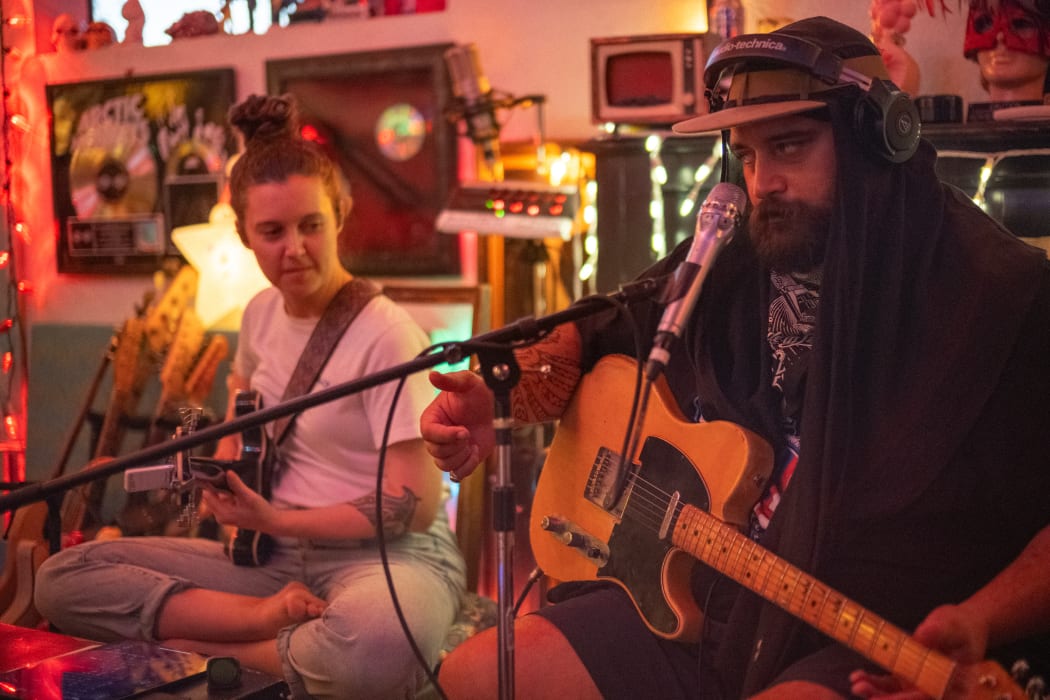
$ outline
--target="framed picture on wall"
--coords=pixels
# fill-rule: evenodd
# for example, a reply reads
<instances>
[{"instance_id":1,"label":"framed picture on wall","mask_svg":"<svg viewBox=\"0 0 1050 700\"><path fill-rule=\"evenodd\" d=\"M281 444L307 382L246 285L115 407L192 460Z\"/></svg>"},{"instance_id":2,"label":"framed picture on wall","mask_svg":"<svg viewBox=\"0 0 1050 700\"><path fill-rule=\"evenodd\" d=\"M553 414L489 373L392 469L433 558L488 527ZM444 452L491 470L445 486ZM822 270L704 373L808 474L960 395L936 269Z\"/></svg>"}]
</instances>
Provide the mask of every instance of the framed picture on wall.
<instances>
[{"instance_id":1,"label":"framed picture on wall","mask_svg":"<svg viewBox=\"0 0 1050 700\"><path fill-rule=\"evenodd\" d=\"M226 160L237 144L225 118L235 96L234 70L230 69L48 85L45 91L52 116L51 135L52 185L55 216L58 229L57 264L60 273L149 273L157 270L164 258L179 255L169 237L173 227L206 222L221 193Z\"/></svg>"},{"instance_id":2,"label":"framed picture on wall","mask_svg":"<svg viewBox=\"0 0 1050 700\"><path fill-rule=\"evenodd\" d=\"M446 116L453 98L443 55L451 43L387 50L272 61L266 63L267 84L270 94L292 94L299 105L304 137L315 139L338 163L347 180L353 197L353 207L340 235L339 251L345 265L354 273L373 276L455 276L460 274L458 236L436 232L435 221L457 181L456 127Z\"/></svg>"}]
</instances>

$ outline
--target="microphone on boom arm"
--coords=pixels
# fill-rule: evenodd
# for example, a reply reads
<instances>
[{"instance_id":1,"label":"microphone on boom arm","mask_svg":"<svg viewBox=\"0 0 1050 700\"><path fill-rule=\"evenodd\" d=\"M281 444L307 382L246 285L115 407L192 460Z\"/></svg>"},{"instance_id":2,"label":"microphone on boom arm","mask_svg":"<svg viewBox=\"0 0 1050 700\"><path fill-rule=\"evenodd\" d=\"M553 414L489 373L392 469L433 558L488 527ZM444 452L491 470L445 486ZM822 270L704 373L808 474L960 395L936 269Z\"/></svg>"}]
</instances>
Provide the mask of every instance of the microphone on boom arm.
<instances>
[{"instance_id":1,"label":"microphone on boom arm","mask_svg":"<svg viewBox=\"0 0 1050 700\"><path fill-rule=\"evenodd\" d=\"M449 48L443 55L450 75L453 92L459 104L458 114L465 120L469 137L482 151L486 162L491 165L499 159L499 125L496 118L495 109L496 105L490 83L482 70L476 45L472 43Z\"/></svg>"},{"instance_id":2,"label":"microphone on boom arm","mask_svg":"<svg viewBox=\"0 0 1050 700\"><path fill-rule=\"evenodd\" d=\"M659 324L645 368L646 378L652 381L665 369L670 357L671 348L681 336L699 296L702 285L719 253L730 242L738 227L746 202L746 196L743 190L735 185L723 182L716 185L705 200L698 214L693 242L687 256L677 268L670 283L668 298L672 300L666 308Z\"/></svg>"}]
</instances>

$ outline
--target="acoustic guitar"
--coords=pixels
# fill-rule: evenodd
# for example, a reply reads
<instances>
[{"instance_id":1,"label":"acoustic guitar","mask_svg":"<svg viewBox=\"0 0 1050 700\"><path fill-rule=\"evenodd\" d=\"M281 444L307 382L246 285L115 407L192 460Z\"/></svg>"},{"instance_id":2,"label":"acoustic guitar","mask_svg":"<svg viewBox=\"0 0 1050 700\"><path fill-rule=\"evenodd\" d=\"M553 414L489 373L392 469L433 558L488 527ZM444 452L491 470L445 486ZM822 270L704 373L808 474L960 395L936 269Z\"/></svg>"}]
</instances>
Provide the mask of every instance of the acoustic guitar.
<instances>
[{"instance_id":1,"label":"acoustic guitar","mask_svg":"<svg viewBox=\"0 0 1050 700\"><path fill-rule=\"evenodd\" d=\"M692 595L688 576L696 561L703 562L932 697L942 698L958 670L957 662L915 641L905 632L767 550L740 532L770 473L771 448L755 434L728 422L691 423L679 412L665 381L655 385L643 429L639 464L631 465L620 498L605 499L618 480L619 446L605 446L599 436L623 436L629 417L615 411L633 391L637 365L631 358L612 356L603 358L581 382L560 423L536 488L530 519L530 541L536 561L547 574L561 580L607 580L625 589L644 621L655 634L669 639L696 640L703 616ZM988 660L979 666L980 680L970 697L1000 700L1021 700L1027 696L997 663Z\"/></svg>"}]
</instances>

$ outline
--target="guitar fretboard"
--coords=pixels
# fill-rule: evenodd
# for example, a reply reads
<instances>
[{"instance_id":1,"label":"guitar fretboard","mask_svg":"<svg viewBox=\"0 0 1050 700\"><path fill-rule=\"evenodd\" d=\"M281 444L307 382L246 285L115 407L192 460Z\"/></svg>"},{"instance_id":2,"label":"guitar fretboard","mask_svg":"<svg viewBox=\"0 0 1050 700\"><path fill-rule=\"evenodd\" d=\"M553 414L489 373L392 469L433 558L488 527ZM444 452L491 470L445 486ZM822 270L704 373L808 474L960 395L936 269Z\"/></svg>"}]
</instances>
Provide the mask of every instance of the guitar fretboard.
<instances>
[{"instance_id":1,"label":"guitar fretboard","mask_svg":"<svg viewBox=\"0 0 1050 700\"><path fill-rule=\"evenodd\" d=\"M672 536L672 543L740 584L917 687L934 698L942 697L957 666L952 660L918 643L903 631L782 559L725 523L695 507L684 505L677 518Z\"/></svg>"}]
</instances>

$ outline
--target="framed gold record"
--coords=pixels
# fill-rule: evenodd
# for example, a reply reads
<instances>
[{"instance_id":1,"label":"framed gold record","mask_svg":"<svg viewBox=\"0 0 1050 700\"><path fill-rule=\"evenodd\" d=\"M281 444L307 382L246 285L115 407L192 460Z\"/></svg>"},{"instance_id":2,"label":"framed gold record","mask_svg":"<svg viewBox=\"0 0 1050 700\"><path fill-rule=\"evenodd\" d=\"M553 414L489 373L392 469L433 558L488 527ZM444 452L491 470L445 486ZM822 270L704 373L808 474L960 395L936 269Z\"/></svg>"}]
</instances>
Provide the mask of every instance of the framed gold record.
<instances>
[{"instance_id":1,"label":"framed gold record","mask_svg":"<svg viewBox=\"0 0 1050 700\"><path fill-rule=\"evenodd\" d=\"M206 222L208 213L220 196L226 161L236 150L236 141L225 117L235 98L233 69L203 71L46 86L52 118L51 142L54 206L59 232L57 263L59 272L150 273L158 269L165 258L179 255L169 236L175 226Z\"/></svg>"},{"instance_id":2,"label":"framed gold record","mask_svg":"<svg viewBox=\"0 0 1050 700\"><path fill-rule=\"evenodd\" d=\"M344 53L321 57L278 59L266 62L267 89L270 94L291 93L297 100L305 133L317 134L318 142L339 166L351 189L354 204L339 236L339 253L344 263L353 273L368 276L455 276L461 274L458 236L437 232L434 220L443 208L458 178L457 130L447 116L453 97L443 55L451 44L434 44L402 48Z\"/></svg>"},{"instance_id":3,"label":"framed gold record","mask_svg":"<svg viewBox=\"0 0 1050 700\"><path fill-rule=\"evenodd\" d=\"M112 144L83 144L73 151L69 167L70 197L77 216L81 218L109 218L153 212L158 196L157 162L147 142L138 142L134 135L123 136L118 127Z\"/></svg>"}]
</instances>

